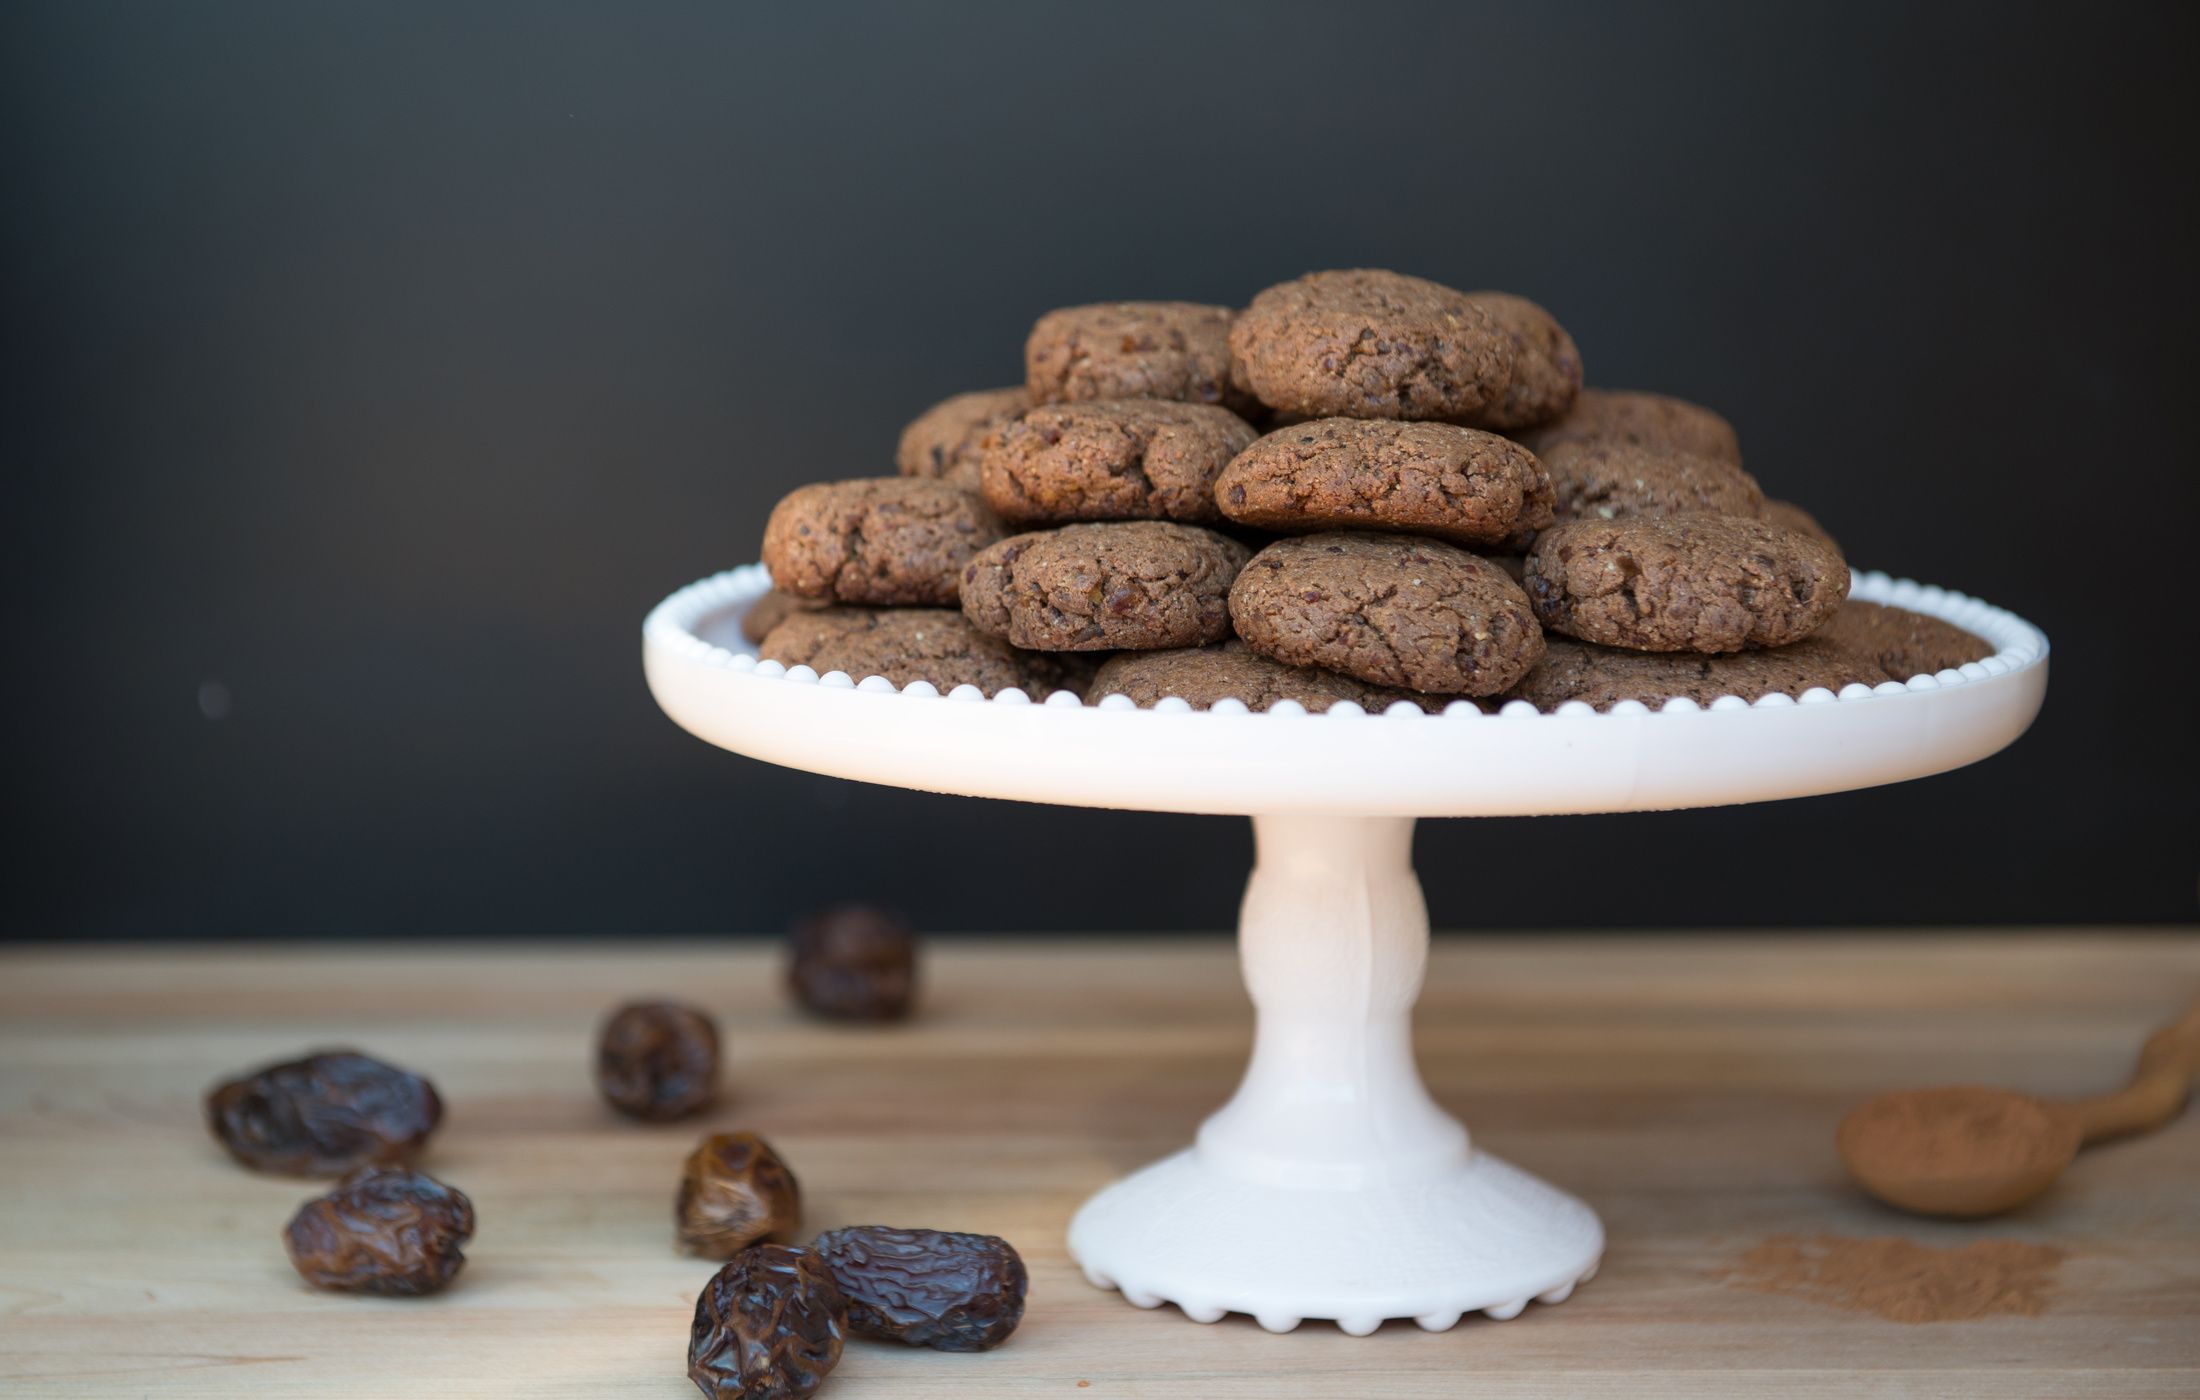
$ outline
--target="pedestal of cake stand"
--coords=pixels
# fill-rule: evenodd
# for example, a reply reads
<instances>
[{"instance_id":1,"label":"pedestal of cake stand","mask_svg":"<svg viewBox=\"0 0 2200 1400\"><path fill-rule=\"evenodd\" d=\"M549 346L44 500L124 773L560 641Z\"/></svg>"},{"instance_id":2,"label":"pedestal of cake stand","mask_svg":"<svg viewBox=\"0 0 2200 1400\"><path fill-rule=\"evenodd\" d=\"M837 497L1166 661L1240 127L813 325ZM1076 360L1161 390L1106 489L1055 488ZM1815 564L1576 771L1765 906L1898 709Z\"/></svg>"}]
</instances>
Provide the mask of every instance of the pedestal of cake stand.
<instances>
[{"instance_id":1,"label":"pedestal of cake stand","mask_svg":"<svg viewBox=\"0 0 2200 1400\"><path fill-rule=\"evenodd\" d=\"M1259 714L1232 700L1197 713L1179 698L1142 710L1120 695L1091 706L1064 692L1037 703L1013 688L996 694L783 665L743 639L742 617L771 582L754 564L697 583L665 599L644 622L644 667L667 715L699 737L740 754L815 772L930 791L1048 803L1255 817L1259 853L1239 931L1246 980L1259 1014L1253 1059L1236 1097L1209 1119L1190 1148L1103 1190L1074 1217L1069 1244L1090 1277L1147 1307L1171 1300L1202 1321L1240 1310L1276 1330L1321 1317L1362 1333L1395 1316L1442 1328L1471 1310L1509 1318L1536 1297L1555 1302L1595 1268L1604 1240L1596 1217L1581 1203L1478 1148L1428 1096L1413 1065L1409 1016L1423 976L1428 922L1408 850L1415 818L1643 811L1790 798L1921 778L1977 761L2016 739L2039 710L2047 684L2048 640L2022 618L1963 595L1871 573L1858 576L1851 596L1936 615L1989 640L1993 656L1906 682L1652 706L1625 701L1600 714L1576 702L1544 715L1520 701L1491 716L1463 702L1436 716L1403 701L1376 715L1342 703L1317 716L1287 702Z\"/></svg>"},{"instance_id":2,"label":"pedestal of cake stand","mask_svg":"<svg viewBox=\"0 0 2200 1400\"><path fill-rule=\"evenodd\" d=\"M1246 1312L1271 1332L1289 1330L1308 1318L1333 1319L1354 1335L1372 1332L1385 1318L1410 1317L1429 1330L1448 1328L1469 1311L1510 1319L1534 1299L1557 1303L1595 1270L1604 1243L1600 1222L1583 1203L1473 1145L1465 1128L1430 1099L1415 1065L1410 1021L1428 957L1428 916L1411 862L1412 817L1256 816L1257 860L1242 908L1239 941L1245 979L1259 1016L1251 1062L1237 1094L1202 1125L1194 1145L1102 1190L1075 1215L1068 1244L1089 1279L1147 1308L1171 1301L1198 1322Z\"/></svg>"}]
</instances>

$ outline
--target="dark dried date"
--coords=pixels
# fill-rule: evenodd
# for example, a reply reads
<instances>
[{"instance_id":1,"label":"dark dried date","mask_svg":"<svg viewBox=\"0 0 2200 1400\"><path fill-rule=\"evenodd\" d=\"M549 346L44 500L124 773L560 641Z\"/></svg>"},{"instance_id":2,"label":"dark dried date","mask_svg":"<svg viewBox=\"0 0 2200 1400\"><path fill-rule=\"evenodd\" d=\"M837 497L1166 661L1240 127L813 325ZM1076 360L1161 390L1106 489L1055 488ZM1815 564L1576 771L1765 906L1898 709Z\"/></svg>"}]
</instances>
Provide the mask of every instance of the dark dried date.
<instances>
[{"instance_id":1,"label":"dark dried date","mask_svg":"<svg viewBox=\"0 0 2200 1400\"><path fill-rule=\"evenodd\" d=\"M205 1104L211 1132L235 1159L254 1170L308 1176L338 1176L361 1166L411 1161L440 1121L443 1105L431 1083L418 1076L355 1051L321 1051L301 1060L273 1065L210 1090Z\"/></svg>"},{"instance_id":2,"label":"dark dried date","mask_svg":"<svg viewBox=\"0 0 2200 1400\"><path fill-rule=\"evenodd\" d=\"M916 985L916 934L905 921L887 911L864 905L839 905L808 918L796 927L791 938L790 986L798 1002L812 1012L831 1019L877 1021L902 1019L910 1013Z\"/></svg>"},{"instance_id":3,"label":"dark dried date","mask_svg":"<svg viewBox=\"0 0 2200 1400\"><path fill-rule=\"evenodd\" d=\"M598 1044L597 1083L604 1098L616 1109L636 1119L666 1121L688 1116L708 1106L716 1097L720 1046L714 1021L698 1009L670 1002L648 1002L623 1006L603 1025Z\"/></svg>"},{"instance_id":4,"label":"dark dried date","mask_svg":"<svg viewBox=\"0 0 2200 1400\"><path fill-rule=\"evenodd\" d=\"M316 1287L388 1295L425 1295L442 1289L464 1266L462 1247L475 1229L472 1202L461 1192L419 1172L403 1168L368 1167L347 1177L327 1195L303 1204L285 1230L286 1249L297 1272Z\"/></svg>"},{"instance_id":5,"label":"dark dried date","mask_svg":"<svg viewBox=\"0 0 2200 1400\"><path fill-rule=\"evenodd\" d=\"M862 1226L821 1233L812 1246L831 1272L847 1304L849 1330L859 1335L890 1339L946 1351L980 1351L1000 1344L1016 1329L1023 1313L1027 1288L1026 1269L1016 1251L1001 1238L984 1235Z\"/></svg>"},{"instance_id":6,"label":"dark dried date","mask_svg":"<svg viewBox=\"0 0 2200 1400\"><path fill-rule=\"evenodd\" d=\"M813 1251L766 1243L742 1251L716 1273L698 1297L690 1338L688 1375L707 1400L798 1400L813 1393L838 1362L844 1342L847 1309L829 1271Z\"/></svg>"},{"instance_id":7,"label":"dark dried date","mask_svg":"<svg viewBox=\"0 0 2200 1400\"><path fill-rule=\"evenodd\" d=\"M676 1201L675 1216L679 1243L687 1252L723 1260L769 1237L792 1235L800 1221L800 1194L796 1178L765 1139L745 1131L708 1136L687 1159Z\"/></svg>"}]
</instances>

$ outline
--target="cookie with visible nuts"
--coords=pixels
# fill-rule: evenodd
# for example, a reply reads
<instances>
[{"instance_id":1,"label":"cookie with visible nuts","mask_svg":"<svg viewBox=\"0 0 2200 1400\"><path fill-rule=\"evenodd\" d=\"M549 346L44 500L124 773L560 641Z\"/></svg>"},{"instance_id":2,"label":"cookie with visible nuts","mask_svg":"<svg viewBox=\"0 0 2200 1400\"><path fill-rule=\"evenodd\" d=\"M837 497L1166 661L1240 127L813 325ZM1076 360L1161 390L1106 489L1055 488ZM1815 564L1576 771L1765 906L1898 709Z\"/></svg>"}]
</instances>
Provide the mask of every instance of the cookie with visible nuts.
<instances>
[{"instance_id":1,"label":"cookie with visible nuts","mask_svg":"<svg viewBox=\"0 0 2200 1400\"><path fill-rule=\"evenodd\" d=\"M1491 544L1551 524L1552 484L1535 456L1506 437L1450 424L1333 418L1312 421L1269 434L1250 445L1225 467L1216 482L1215 497L1223 513L1236 523L1280 531L1384 529L1431 535L1464 544Z\"/></svg>"},{"instance_id":2,"label":"cookie with visible nuts","mask_svg":"<svg viewBox=\"0 0 2200 1400\"><path fill-rule=\"evenodd\" d=\"M1091 672L1061 659L1021 651L974 628L960 612L947 609L879 609L833 608L791 617L759 644L760 656L788 666L807 665L821 675L837 670L858 681L877 674L901 687L923 680L944 694L962 684L974 685L989 696L1012 686L1039 700L1061 688L1080 693Z\"/></svg>"},{"instance_id":3,"label":"cookie with visible nuts","mask_svg":"<svg viewBox=\"0 0 2200 1400\"><path fill-rule=\"evenodd\" d=\"M1610 440L1574 440L1554 445L1542 460L1553 484L1555 523L1581 519L1609 520L1632 517L1692 513L1714 513L1756 518L1766 502L1756 480L1732 460L1679 450Z\"/></svg>"},{"instance_id":4,"label":"cookie with visible nuts","mask_svg":"<svg viewBox=\"0 0 2200 1400\"><path fill-rule=\"evenodd\" d=\"M1677 450L1741 463L1738 438L1731 424L1715 411L1674 397L1646 392L1583 388L1568 413L1549 424L1512 434L1541 457L1562 443L1580 441L1606 442Z\"/></svg>"},{"instance_id":5,"label":"cookie with visible nuts","mask_svg":"<svg viewBox=\"0 0 2200 1400\"><path fill-rule=\"evenodd\" d=\"M1542 655L1543 639L1524 592L1498 566L1435 539L1336 531L1284 540L1266 547L1245 567L1230 595L1230 614L1239 634L1253 649L1288 665L1323 667L1375 684L1443 695L1493 696L1515 683Z\"/></svg>"},{"instance_id":6,"label":"cookie with visible nuts","mask_svg":"<svg viewBox=\"0 0 2200 1400\"><path fill-rule=\"evenodd\" d=\"M1611 520L1575 520L1542 532L1528 558L1524 586L1543 627L1580 640L1643 651L1692 651L1712 654L1781 646L1803 639L1838 611L1849 587L1849 570L1838 553L1820 541L1751 519L1723 515L1684 514Z\"/></svg>"},{"instance_id":7,"label":"cookie with visible nuts","mask_svg":"<svg viewBox=\"0 0 2200 1400\"><path fill-rule=\"evenodd\" d=\"M1946 621L1900 608L1851 599L1813 635L1874 660L1892 679L1905 681L1918 674L1933 674L1981 660L1996 653L1993 644Z\"/></svg>"},{"instance_id":8,"label":"cookie with visible nuts","mask_svg":"<svg viewBox=\"0 0 2200 1400\"><path fill-rule=\"evenodd\" d=\"M1582 387L1583 369L1580 353L1572 338L1547 310L1526 298L1503 292L1481 291L1468 294L1468 299L1489 314L1512 344L1512 374L1503 394L1472 416L1473 426L1508 432L1528 428L1560 418L1570 409Z\"/></svg>"},{"instance_id":9,"label":"cookie with visible nuts","mask_svg":"<svg viewBox=\"0 0 2200 1400\"><path fill-rule=\"evenodd\" d=\"M1226 307L1183 302L1109 302L1057 309L1038 319L1025 344L1026 389L1033 404L1098 400L1153 399L1246 408L1252 402L1230 382L1228 336L1234 312Z\"/></svg>"},{"instance_id":10,"label":"cookie with visible nuts","mask_svg":"<svg viewBox=\"0 0 2200 1400\"><path fill-rule=\"evenodd\" d=\"M1152 519L1214 524L1222 518L1214 499L1214 481L1227 463L1256 439L1255 429L1225 408L1154 400L1104 400L1034 407L1000 424L986 439L980 454L980 485L986 502L1006 520L1025 523Z\"/></svg>"},{"instance_id":11,"label":"cookie with visible nuts","mask_svg":"<svg viewBox=\"0 0 2200 1400\"><path fill-rule=\"evenodd\" d=\"M804 486L782 499L767 521L762 554L776 588L797 596L853 604L892 605L954 604L961 569L970 557L1002 536L1004 527L979 498L943 482L903 478L869 478Z\"/></svg>"},{"instance_id":12,"label":"cookie with visible nuts","mask_svg":"<svg viewBox=\"0 0 2200 1400\"><path fill-rule=\"evenodd\" d=\"M1228 589L1252 551L1216 532L1174 523L1138 521L1076 525L1013 536L987 549L965 567L962 588L963 611L977 629L1021 647L1049 651L1180 648L1218 642L1229 634Z\"/></svg>"},{"instance_id":13,"label":"cookie with visible nuts","mask_svg":"<svg viewBox=\"0 0 2200 1400\"><path fill-rule=\"evenodd\" d=\"M1603 711L1624 700L1635 700L1655 710L1674 697L1705 705L1730 694L1752 702L1772 692L1798 697L1813 687L1837 692L1852 682L1876 686L1890 677L1869 657L1822 636L1813 636L1781 648L1714 655L1689 652L1644 652L1609 648L1558 637L1549 637L1544 659L1515 686L1506 698L1527 700L1546 712L1576 699Z\"/></svg>"},{"instance_id":14,"label":"cookie with visible nuts","mask_svg":"<svg viewBox=\"0 0 2200 1400\"><path fill-rule=\"evenodd\" d=\"M1400 699L1428 709L1430 697L1371 685L1340 673L1277 662L1236 641L1198 648L1122 653L1101 666L1087 695L1093 704L1112 694L1123 694L1144 708L1169 697L1181 698L1198 711L1225 699L1235 699L1254 712L1264 711L1283 700L1295 701L1311 713L1322 713L1340 701L1350 701L1371 712L1381 712Z\"/></svg>"},{"instance_id":15,"label":"cookie with visible nuts","mask_svg":"<svg viewBox=\"0 0 2200 1400\"><path fill-rule=\"evenodd\" d=\"M1030 405L1024 388L1018 387L973 391L955 395L932 406L905 427L897 444L896 461L899 474L905 477L935 479L974 493L979 487L979 447L989 432Z\"/></svg>"},{"instance_id":16,"label":"cookie with visible nuts","mask_svg":"<svg viewBox=\"0 0 2200 1400\"><path fill-rule=\"evenodd\" d=\"M1502 405L1516 356L1510 334L1491 312L1466 294L1427 280L1382 270L1356 269L1313 273L1263 290L1234 321L1230 334L1233 382L1274 411L1301 416L1473 421L1478 414Z\"/></svg>"}]
</instances>

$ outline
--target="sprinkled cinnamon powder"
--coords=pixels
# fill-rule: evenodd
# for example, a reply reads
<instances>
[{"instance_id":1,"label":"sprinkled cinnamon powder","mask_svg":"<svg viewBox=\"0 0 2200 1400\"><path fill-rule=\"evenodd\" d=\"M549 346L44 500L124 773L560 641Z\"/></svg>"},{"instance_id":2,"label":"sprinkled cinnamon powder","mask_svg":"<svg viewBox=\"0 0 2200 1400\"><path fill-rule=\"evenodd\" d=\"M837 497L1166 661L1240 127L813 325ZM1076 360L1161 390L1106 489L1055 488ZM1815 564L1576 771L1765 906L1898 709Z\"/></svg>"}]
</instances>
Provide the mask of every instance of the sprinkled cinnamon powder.
<instances>
[{"instance_id":1,"label":"sprinkled cinnamon powder","mask_svg":"<svg viewBox=\"0 0 2200 1400\"><path fill-rule=\"evenodd\" d=\"M1971 1320L2001 1314L2037 1316L2048 1308L2056 1267L2068 1255L2057 1247L2004 1240L1984 1240L1953 1249L1936 1249L1899 1238L1854 1239L1826 1234L1809 1238L1783 1234L1767 1238L1718 1275L1734 1285L1853 1311L1871 1312L1894 1322L1919 1323Z\"/></svg>"}]
</instances>

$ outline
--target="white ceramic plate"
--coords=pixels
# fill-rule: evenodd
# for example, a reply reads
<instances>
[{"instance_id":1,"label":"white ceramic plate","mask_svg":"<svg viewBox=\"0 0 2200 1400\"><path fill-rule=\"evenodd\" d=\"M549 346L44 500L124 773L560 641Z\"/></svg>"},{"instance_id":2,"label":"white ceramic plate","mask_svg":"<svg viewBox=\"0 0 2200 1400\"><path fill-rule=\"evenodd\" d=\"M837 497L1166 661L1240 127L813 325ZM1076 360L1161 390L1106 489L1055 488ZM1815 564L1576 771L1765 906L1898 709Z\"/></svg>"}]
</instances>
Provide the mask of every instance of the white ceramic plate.
<instances>
[{"instance_id":1,"label":"white ceramic plate","mask_svg":"<svg viewBox=\"0 0 2200 1400\"><path fill-rule=\"evenodd\" d=\"M704 579L668 597L644 621L644 665L655 698L678 724L715 745L771 762L830 775L945 793L1085 806L1221 814L1306 812L1406 816L1524 815L1667 809L1807 796L1920 777L1973 763L2013 741L2030 723L2045 697L2048 639L2024 619L1956 592L1860 573L1851 595L1940 617L1989 640L1998 652L1982 662L1901 683L1698 705L1679 699L1654 712L1630 701L1601 714L1577 702L1545 715L1521 701L1492 716L1461 703L1436 716L1402 703L1379 715L1346 703L1314 716L1289 703L1256 715L1232 703L1198 712L1175 700L1142 711L1120 696L1089 706L1064 693L1040 705L1013 689L988 700L966 685L943 697L931 686L811 671L760 658L738 630L742 613L770 587L761 564Z\"/></svg>"}]
</instances>

